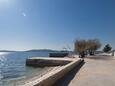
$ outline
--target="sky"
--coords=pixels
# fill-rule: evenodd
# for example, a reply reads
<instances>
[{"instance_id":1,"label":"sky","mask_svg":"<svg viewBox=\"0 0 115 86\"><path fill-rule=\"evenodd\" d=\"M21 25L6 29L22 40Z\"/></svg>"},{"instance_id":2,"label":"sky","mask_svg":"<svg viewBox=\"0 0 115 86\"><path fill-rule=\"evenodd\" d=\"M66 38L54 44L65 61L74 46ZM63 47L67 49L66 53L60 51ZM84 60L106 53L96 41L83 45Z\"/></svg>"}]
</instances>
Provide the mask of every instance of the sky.
<instances>
[{"instance_id":1,"label":"sky","mask_svg":"<svg viewBox=\"0 0 115 86\"><path fill-rule=\"evenodd\" d=\"M108 43L115 49L115 0L0 0L0 50L19 50L40 49L49 49L60 50L66 47L70 48L72 50L74 46L74 41L77 39L92 39L96 38L100 40L103 45L102 48L105 44L109 44Z\"/></svg>"}]
</instances>

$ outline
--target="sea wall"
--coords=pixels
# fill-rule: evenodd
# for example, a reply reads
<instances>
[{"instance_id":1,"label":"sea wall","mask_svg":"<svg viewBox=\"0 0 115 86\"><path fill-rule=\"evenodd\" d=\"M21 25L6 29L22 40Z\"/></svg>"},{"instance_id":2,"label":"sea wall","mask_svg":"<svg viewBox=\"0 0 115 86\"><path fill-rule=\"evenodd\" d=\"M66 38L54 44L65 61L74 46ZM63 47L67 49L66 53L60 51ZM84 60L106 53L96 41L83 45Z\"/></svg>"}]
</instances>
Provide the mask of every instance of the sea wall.
<instances>
[{"instance_id":1,"label":"sea wall","mask_svg":"<svg viewBox=\"0 0 115 86\"><path fill-rule=\"evenodd\" d=\"M51 86L58 80L64 76L75 67L79 65L83 60L78 58L79 59L75 59L69 63L64 66L61 67L56 70L54 70L48 73L42 77L31 81L27 83L24 83L26 84L22 86Z\"/></svg>"},{"instance_id":2,"label":"sea wall","mask_svg":"<svg viewBox=\"0 0 115 86\"><path fill-rule=\"evenodd\" d=\"M39 58L35 57L37 58L31 58L26 60L26 64L27 66L40 67L44 67L49 66L47 67L52 66L62 66L67 64L71 62L73 60L68 60L62 59L58 58L60 59L56 58Z\"/></svg>"}]
</instances>

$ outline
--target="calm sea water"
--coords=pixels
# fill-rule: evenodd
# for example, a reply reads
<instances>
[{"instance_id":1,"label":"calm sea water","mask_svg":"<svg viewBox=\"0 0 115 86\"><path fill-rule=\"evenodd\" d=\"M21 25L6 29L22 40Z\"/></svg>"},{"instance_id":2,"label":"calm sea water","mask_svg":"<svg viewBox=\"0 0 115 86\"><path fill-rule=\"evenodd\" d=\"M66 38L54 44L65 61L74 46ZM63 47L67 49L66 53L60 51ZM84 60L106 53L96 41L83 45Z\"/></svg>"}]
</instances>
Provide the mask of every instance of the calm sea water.
<instances>
[{"instance_id":1,"label":"calm sea water","mask_svg":"<svg viewBox=\"0 0 115 86\"><path fill-rule=\"evenodd\" d=\"M40 57L48 57L49 52L13 52L9 53L3 52L1 53L0 51L0 86L19 86L17 85L17 81L18 81L22 79L25 79L33 76L41 74L42 72L46 70L46 68L37 68L27 67L25 66L25 62L27 58L39 56Z\"/></svg>"}]
</instances>

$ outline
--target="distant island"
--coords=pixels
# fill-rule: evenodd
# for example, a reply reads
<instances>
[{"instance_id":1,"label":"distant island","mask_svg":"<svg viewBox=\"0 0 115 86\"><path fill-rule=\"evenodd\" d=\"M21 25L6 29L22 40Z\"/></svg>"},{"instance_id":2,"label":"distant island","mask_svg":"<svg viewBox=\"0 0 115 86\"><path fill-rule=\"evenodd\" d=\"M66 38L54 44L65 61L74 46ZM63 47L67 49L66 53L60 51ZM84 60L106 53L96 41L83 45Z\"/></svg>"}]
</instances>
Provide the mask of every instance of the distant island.
<instances>
[{"instance_id":1,"label":"distant island","mask_svg":"<svg viewBox=\"0 0 115 86\"><path fill-rule=\"evenodd\" d=\"M0 50L0 52L16 52L18 51L6 50Z\"/></svg>"},{"instance_id":2,"label":"distant island","mask_svg":"<svg viewBox=\"0 0 115 86\"><path fill-rule=\"evenodd\" d=\"M21 51L9 50L0 50L0 52L60 52L58 51L64 52L61 50L57 50L45 49L33 49L31 50Z\"/></svg>"}]
</instances>

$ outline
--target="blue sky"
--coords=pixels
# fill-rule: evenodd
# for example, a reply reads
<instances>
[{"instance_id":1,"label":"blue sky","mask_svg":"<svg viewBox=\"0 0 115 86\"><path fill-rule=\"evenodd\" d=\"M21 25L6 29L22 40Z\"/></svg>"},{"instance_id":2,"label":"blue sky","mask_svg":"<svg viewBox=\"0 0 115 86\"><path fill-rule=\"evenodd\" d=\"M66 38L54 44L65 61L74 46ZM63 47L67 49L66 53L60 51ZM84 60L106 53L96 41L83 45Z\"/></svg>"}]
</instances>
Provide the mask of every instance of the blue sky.
<instances>
[{"instance_id":1,"label":"blue sky","mask_svg":"<svg viewBox=\"0 0 115 86\"><path fill-rule=\"evenodd\" d=\"M89 39L98 38L103 44L104 45L108 43L110 43L115 49L115 39L114 41L115 33L115 0L0 0L0 41L1 39L0 45L0 49L3 50L5 49L10 50L18 50L39 49L45 49L43 48L50 49L56 49L58 50L68 46L72 48L73 50L73 44L76 38L77 39Z\"/></svg>"}]
</instances>

